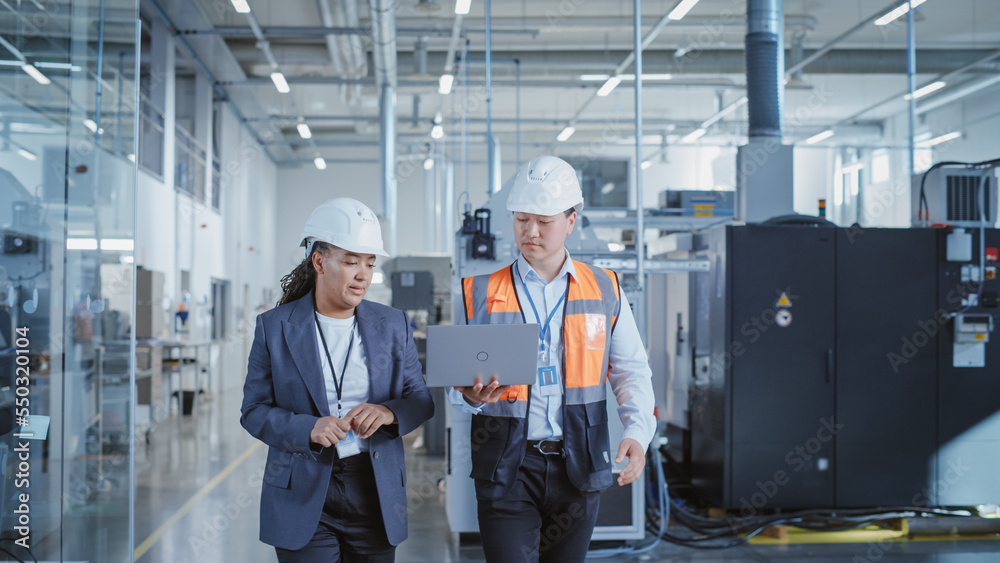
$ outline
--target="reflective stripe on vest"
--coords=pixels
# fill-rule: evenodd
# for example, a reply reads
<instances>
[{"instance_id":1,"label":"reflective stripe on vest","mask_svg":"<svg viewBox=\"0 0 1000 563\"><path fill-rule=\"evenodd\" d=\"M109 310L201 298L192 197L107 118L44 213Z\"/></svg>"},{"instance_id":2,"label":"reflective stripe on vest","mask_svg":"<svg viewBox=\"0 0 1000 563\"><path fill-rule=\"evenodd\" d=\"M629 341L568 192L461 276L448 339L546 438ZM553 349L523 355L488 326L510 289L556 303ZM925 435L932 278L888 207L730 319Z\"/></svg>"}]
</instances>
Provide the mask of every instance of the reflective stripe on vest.
<instances>
[{"instance_id":1,"label":"reflective stripe on vest","mask_svg":"<svg viewBox=\"0 0 1000 563\"><path fill-rule=\"evenodd\" d=\"M609 365L611 335L620 310L619 287L617 277L613 272L574 261L577 275L570 278L563 322L563 368L565 392L564 401L567 405L592 403L604 400L606 395L605 379ZM514 282L513 265L491 274L463 279L463 291L468 324L509 324L525 322ZM492 416L525 417L527 413L527 401L530 391L528 385L517 385L505 392L497 403L484 405L481 412Z\"/></svg>"}]
</instances>

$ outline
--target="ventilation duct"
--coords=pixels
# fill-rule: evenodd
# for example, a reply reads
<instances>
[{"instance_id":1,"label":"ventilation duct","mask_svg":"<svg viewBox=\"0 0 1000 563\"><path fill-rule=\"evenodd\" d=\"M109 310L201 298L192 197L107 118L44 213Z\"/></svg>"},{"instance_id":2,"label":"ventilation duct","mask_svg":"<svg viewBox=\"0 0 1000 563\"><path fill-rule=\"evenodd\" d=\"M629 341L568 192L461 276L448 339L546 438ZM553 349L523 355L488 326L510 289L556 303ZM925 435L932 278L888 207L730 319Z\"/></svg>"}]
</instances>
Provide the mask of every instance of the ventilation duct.
<instances>
[{"instance_id":1,"label":"ventilation duct","mask_svg":"<svg viewBox=\"0 0 1000 563\"><path fill-rule=\"evenodd\" d=\"M784 50L782 14L782 0L747 0L746 70L749 122L749 137L774 137L780 139L782 135L782 128L784 61Z\"/></svg>"}]
</instances>

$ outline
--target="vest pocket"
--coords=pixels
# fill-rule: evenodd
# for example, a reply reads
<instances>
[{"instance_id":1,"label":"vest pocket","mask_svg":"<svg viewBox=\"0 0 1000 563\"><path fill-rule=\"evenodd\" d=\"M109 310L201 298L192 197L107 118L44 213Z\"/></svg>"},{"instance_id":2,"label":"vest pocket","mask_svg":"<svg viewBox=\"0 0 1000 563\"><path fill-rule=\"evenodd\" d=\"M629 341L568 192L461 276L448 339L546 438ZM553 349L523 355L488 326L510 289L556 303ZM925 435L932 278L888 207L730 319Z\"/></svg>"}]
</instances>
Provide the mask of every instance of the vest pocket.
<instances>
[{"instance_id":1,"label":"vest pocket","mask_svg":"<svg viewBox=\"0 0 1000 563\"><path fill-rule=\"evenodd\" d=\"M608 418L605 401L585 404L587 423L586 431L587 437L587 446L593 472L607 470L611 465L610 440L608 426Z\"/></svg>"},{"instance_id":2,"label":"vest pocket","mask_svg":"<svg viewBox=\"0 0 1000 563\"><path fill-rule=\"evenodd\" d=\"M470 475L473 479L495 481L498 467L509 442L510 436L510 423L505 417L495 417L484 415L474 415L472 418L470 447L471 451L472 469Z\"/></svg>"}]
</instances>

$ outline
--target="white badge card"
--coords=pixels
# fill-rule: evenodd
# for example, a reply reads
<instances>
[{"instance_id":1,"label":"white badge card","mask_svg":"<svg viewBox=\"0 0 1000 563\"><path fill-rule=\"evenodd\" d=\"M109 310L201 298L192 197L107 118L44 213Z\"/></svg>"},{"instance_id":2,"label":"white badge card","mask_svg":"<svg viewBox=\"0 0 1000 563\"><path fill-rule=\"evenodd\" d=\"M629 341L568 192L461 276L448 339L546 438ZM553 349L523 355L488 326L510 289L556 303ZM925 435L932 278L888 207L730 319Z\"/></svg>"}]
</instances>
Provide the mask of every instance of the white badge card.
<instances>
[{"instance_id":1,"label":"white badge card","mask_svg":"<svg viewBox=\"0 0 1000 563\"><path fill-rule=\"evenodd\" d=\"M556 395L561 393L561 386L558 374L554 366L538 367L538 379L540 388L540 392L542 396Z\"/></svg>"},{"instance_id":2,"label":"white badge card","mask_svg":"<svg viewBox=\"0 0 1000 563\"><path fill-rule=\"evenodd\" d=\"M353 430L349 430L346 436L335 445L338 457L342 459L356 455L361 453L357 440L356 434Z\"/></svg>"}]
</instances>

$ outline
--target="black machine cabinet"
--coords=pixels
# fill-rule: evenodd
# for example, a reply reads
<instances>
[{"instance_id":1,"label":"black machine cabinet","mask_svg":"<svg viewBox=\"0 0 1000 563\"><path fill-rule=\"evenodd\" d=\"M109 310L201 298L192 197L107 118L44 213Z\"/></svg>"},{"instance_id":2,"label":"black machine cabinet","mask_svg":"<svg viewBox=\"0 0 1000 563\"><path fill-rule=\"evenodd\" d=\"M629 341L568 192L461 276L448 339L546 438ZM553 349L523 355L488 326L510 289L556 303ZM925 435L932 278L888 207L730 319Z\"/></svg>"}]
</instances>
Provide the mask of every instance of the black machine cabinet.
<instances>
[{"instance_id":1,"label":"black machine cabinet","mask_svg":"<svg viewBox=\"0 0 1000 563\"><path fill-rule=\"evenodd\" d=\"M752 225L722 227L696 234L694 255L711 261L710 272L691 274L691 312L695 367L691 391L691 433L690 462L693 484L716 504L746 512L776 508L970 504L1000 501L1000 480L990 477L1000 457L1000 378L985 373L1000 374L1000 345L988 341L986 368L952 368L953 321L946 315L962 306L944 302L942 274L959 271L962 264L945 261L945 229L876 229ZM942 487L943 472L956 466L958 457L976 467L964 470L971 484ZM985 280L984 294L998 289L999 281ZM988 230L988 246L996 246L997 231ZM998 313L996 308L971 308L970 312Z\"/></svg>"},{"instance_id":2,"label":"black machine cabinet","mask_svg":"<svg viewBox=\"0 0 1000 563\"><path fill-rule=\"evenodd\" d=\"M954 323L943 324L937 338L938 393L937 397L938 453L935 460L936 479L921 492L920 501L930 498L933 504L961 506L1000 503L1000 374L1000 311L997 301L1000 283L996 278L1000 264L997 260L1000 243L1000 230L986 230L986 265L993 268L994 279L984 279L979 305L969 309L968 314L990 314L995 327L985 348L985 367L954 367L953 362ZM962 281L962 268L970 269L968 263L942 261L938 273L938 308L950 311L963 308L961 298L965 293L976 292L979 285L977 281ZM972 229L974 262L978 263L980 253L978 229ZM946 239L941 235L937 240L939 257L946 254Z\"/></svg>"}]
</instances>

